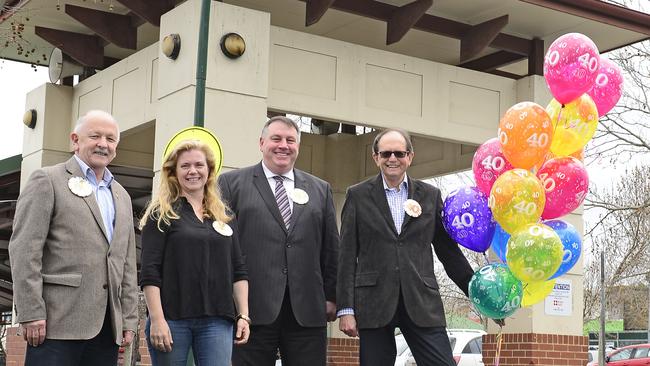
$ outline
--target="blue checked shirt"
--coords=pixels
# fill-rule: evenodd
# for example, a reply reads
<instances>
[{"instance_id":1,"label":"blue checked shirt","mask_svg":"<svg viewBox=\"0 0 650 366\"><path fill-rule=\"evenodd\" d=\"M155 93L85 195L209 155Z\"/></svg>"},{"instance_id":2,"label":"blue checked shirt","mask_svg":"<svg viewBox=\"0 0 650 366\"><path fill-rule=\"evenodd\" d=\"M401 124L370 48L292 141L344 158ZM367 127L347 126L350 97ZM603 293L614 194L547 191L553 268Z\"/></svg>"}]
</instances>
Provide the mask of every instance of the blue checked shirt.
<instances>
[{"instance_id":1,"label":"blue checked shirt","mask_svg":"<svg viewBox=\"0 0 650 366\"><path fill-rule=\"evenodd\" d=\"M96 201L100 209L101 214L104 226L106 230L107 238L109 244L111 242L114 228L115 214L115 207L110 186L114 178L112 174L107 168L104 171L103 179L98 184L94 171L76 155L74 156L86 178L92 186L95 194Z\"/></svg>"},{"instance_id":2,"label":"blue checked shirt","mask_svg":"<svg viewBox=\"0 0 650 366\"><path fill-rule=\"evenodd\" d=\"M403 207L404 203L408 198L408 180L405 174L404 179L396 188L389 188L382 173L382 180L386 196L396 230L398 234L400 234L405 215L405 212ZM344 315L354 315L354 308L343 308L337 312L337 317L340 317Z\"/></svg>"}]
</instances>

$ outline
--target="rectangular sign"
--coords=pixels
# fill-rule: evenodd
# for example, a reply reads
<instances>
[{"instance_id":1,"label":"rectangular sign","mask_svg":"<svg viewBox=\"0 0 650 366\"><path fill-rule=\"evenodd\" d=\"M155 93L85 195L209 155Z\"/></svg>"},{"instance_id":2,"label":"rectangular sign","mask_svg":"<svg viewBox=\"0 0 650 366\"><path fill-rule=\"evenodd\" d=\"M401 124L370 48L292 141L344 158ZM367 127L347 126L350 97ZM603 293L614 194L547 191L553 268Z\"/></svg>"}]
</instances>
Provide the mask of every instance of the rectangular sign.
<instances>
[{"instance_id":1,"label":"rectangular sign","mask_svg":"<svg viewBox=\"0 0 650 366\"><path fill-rule=\"evenodd\" d=\"M558 278L551 293L545 298L545 312L547 315L568 316L572 316L572 284L571 280Z\"/></svg>"}]
</instances>

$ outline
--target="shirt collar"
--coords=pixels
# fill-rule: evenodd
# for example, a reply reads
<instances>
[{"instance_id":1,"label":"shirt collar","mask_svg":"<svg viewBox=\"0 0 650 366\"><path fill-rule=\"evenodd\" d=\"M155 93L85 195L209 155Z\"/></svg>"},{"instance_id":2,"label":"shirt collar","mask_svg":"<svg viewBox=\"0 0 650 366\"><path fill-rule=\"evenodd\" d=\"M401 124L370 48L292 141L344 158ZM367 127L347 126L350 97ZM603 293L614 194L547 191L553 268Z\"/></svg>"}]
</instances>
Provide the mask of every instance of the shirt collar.
<instances>
[{"instance_id":1,"label":"shirt collar","mask_svg":"<svg viewBox=\"0 0 650 366\"><path fill-rule=\"evenodd\" d=\"M408 190L408 179L406 174L405 173L403 181L397 186L400 187L399 191L401 191L403 189ZM391 188L388 186L384 176L383 173L380 173L382 178L382 182L383 184L384 190L388 190L395 189L397 188Z\"/></svg>"},{"instance_id":2,"label":"shirt collar","mask_svg":"<svg viewBox=\"0 0 650 366\"><path fill-rule=\"evenodd\" d=\"M96 180L96 176L93 170L81 159L75 154L74 157L78 163L82 171L87 179L96 184L98 183ZM102 180L108 188L112 182L114 178L111 172L106 168L105 168Z\"/></svg>"},{"instance_id":3,"label":"shirt collar","mask_svg":"<svg viewBox=\"0 0 650 366\"><path fill-rule=\"evenodd\" d=\"M284 174L276 174L274 173L267 167L266 166L262 160L262 167L264 172L267 179L272 178L279 175L284 177L292 181L294 181L294 173L293 169L288 172Z\"/></svg>"}]
</instances>

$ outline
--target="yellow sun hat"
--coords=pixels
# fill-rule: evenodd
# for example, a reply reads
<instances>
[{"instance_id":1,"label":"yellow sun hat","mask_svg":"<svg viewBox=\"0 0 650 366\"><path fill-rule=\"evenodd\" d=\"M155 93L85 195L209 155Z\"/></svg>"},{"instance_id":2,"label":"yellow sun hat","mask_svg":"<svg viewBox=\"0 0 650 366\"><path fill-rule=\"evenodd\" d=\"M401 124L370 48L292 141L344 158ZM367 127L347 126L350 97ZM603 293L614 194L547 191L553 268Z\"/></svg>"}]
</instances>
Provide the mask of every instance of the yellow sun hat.
<instances>
[{"instance_id":1,"label":"yellow sun hat","mask_svg":"<svg viewBox=\"0 0 650 366\"><path fill-rule=\"evenodd\" d=\"M213 152L215 159L215 164L217 172L219 172L222 166L223 154L221 146L216 136L208 130L202 127L193 126L181 130L174 135L169 141L164 149L163 158L163 163L179 142L186 140L198 140L209 146Z\"/></svg>"}]
</instances>

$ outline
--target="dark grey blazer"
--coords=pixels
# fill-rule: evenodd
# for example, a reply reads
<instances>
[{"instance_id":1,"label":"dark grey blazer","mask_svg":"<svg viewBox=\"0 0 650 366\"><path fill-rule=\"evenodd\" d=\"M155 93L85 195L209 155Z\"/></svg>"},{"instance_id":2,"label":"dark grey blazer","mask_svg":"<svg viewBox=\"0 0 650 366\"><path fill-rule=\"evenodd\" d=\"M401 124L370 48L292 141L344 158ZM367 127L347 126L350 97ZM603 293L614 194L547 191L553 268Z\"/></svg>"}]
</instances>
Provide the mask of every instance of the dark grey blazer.
<instances>
[{"instance_id":1,"label":"dark grey blazer","mask_svg":"<svg viewBox=\"0 0 650 366\"><path fill-rule=\"evenodd\" d=\"M359 328L375 328L386 326L395 314L401 289L406 309L414 323L422 327L446 326L444 311L434 270L431 244L449 276L466 294L473 271L457 244L453 242L444 229L441 221L442 201L439 189L417 180L408 180L408 197L418 202L422 208L422 214L418 217L405 216L401 233L397 234L385 194L381 174L348 189L342 214L341 245L339 261L337 291L338 309L353 308Z\"/></svg>"},{"instance_id":2,"label":"dark grey blazer","mask_svg":"<svg viewBox=\"0 0 650 366\"><path fill-rule=\"evenodd\" d=\"M337 265L339 238L331 189L328 183L298 169L294 169L295 186L307 192L310 201L303 205L294 203L290 228L288 232L279 211L275 198L260 163L253 166L225 173L220 176L219 183L223 199L237 216L240 235L240 244L249 269L249 302L250 314L254 325L264 325L272 323L278 316L286 289L288 286L294 315L300 325L310 327L326 325L326 299L335 303Z\"/></svg>"}]
</instances>

